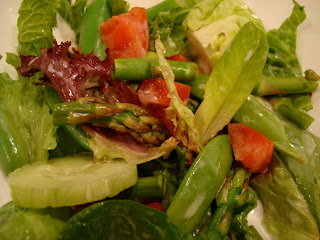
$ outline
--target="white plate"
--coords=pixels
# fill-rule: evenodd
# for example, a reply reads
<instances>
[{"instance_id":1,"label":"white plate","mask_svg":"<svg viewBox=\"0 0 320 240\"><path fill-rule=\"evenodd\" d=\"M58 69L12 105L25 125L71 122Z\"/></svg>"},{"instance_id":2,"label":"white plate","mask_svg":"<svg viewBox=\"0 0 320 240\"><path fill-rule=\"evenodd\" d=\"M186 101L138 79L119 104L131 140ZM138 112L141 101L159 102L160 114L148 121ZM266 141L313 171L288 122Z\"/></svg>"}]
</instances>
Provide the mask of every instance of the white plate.
<instances>
[{"instance_id":1,"label":"white plate","mask_svg":"<svg viewBox=\"0 0 320 240\"><path fill-rule=\"evenodd\" d=\"M303 70L312 69L320 74L320 63L319 59L320 53L320 2L319 0L298 0L299 4L305 6L307 18L298 29L297 46L297 55ZM12 77L15 77L15 70L10 66L5 63L5 52L15 52L17 45L17 35L18 33L16 25L18 14L17 13L21 0L0 0L1 4L0 13L0 23L1 29L0 46L0 53L3 57L0 61L0 72L9 72ZM260 17L267 31L271 29L279 27L282 22L291 14L293 4L291 0L244 0L247 5ZM320 137L320 90L313 94L312 100L315 108L309 112L316 120L310 127L309 130ZM4 174L0 171L0 207L11 199ZM163 0L128 0L132 5L149 7ZM65 32L58 30L54 32L59 40L70 40L70 35ZM261 222L261 213L250 215L250 222L256 221ZM65 27L61 21L58 21L58 28ZM268 236L261 232L264 238L268 240ZM256 210L261 212L261 209Z\"/></svg>"}]
</instances>

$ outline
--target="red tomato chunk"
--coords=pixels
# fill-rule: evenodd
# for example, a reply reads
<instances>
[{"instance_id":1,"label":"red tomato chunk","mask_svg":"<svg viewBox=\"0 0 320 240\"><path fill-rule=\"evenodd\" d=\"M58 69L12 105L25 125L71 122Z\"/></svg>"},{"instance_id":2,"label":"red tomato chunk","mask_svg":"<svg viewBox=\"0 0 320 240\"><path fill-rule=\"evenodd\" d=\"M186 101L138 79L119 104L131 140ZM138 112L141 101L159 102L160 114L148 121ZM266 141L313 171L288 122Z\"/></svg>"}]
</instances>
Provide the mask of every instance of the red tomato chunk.
<instances>
[{"instance_id":1,"label":"red tomato chunk","mask_svg":"<svg viewBox=\"0 0 320 240\"><path fill-rule=\"evenodd\" d=\"M110 55L113 59L122 58L136 58L146 56L148 48L149 38L149 34L146 10L142 8L135 7L128 13L118 15L108 19L107 21L100 26L100 33L105 46L110 50Z\"/></svg>"},{"instance_id":2,"label":"red tomato chunk","mask_svg":"<svg viewBox=\"0 0 320 240\"><path fill-rule=\"evenodd\" d=\"M231 143L235 158L235 160L240 161L250 172L255 173L260 173L264 172L267 168L269 164L272 157L274 146L273 142L257 131L249 127L239 123L230 123L228 126L228 131Z\"/></svg>"}]
</instances>

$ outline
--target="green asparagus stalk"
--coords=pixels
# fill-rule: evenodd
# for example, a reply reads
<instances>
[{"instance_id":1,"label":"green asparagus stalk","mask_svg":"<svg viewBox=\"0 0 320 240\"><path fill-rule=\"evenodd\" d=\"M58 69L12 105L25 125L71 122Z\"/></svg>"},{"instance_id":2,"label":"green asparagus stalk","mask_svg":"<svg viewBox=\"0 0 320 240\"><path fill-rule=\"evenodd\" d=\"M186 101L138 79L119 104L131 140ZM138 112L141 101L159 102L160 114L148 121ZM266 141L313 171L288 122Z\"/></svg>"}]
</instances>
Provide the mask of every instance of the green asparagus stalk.
<instances>
[{"instance_id":1,"label":"green asparagus stalk","mask_svg":"<svg viewBox=\"0 0 320 240\"><path fill-rule=\"evenodd\" d=\"M314 108L313 107L313 106L310 95L308 94L301 94L303 93L299 94L290 95L290 98L293 104L296 108L301 110L308 111Z\"/></svg>"},{"instance_id":2,"label":"green asparagus stalk","mask_svg":"<svg viewBox=\"0 0 320 240\"><path fill-rule=\"evenodd\" d=\"M252 93L252 94L260 96L275 95L285 95L290 94L305 93L312 92L316 90L318 86L318 82L317 80L309 79L301 77L284 78L276 77L269 77L261 76L258 83L255 87Z\"/></svg>"},{"instance_id":3,"label":"green asparagus stalk","mask_svg":"<svg viewBox=\"0 0 320 240\"><path fill-rule=\"evenodd\" d=\"M164 11L168 11L175 8L180 7L180 5L178 1L176 0L165 0L150 8L146 9L148 21L154 21L157 16L159 12Z\"/></svg>"},{"instance_id":4,"label":"green asparagus stalk","mask_svg":"<svg viewBox=\"0 0 320 240\"><path fill-rule=\"evenodd\" d=\"M230 171L229 176L220 190L217 196L216 201L217 208L210 223L208 227L207 232L205 239L212 239L212 235L215 236L218 232L221 238L225 237L229 232L233 216L235 209L240 207L244 204L244 200L245 200L248 194L249 181L250 173L247 172L245 168L238 168Z\"/></svg>"},{"instance_id":5,"label":"green asparagus stalk","mask_svg":"<svg viewBox=\"0 0 320 240\"><path fill-rule=\"evenodd\" d=\"M307 129L314 120L314 118L312 117L304 111L302 111L296 108L292 103L290 98L282 97L274 97L268 102L270 102L274 110L280 114L283 117L287 119L297 125L299 128L304 130Z\"/></svg>"},{"instance_id":6,"label":"green asparagus stalk","mask_svg":"<svg viewBox=\"0 0 320 240\"><path fill-rule=\"evenodd\" d=\"M164 175L160 174L156 176L144 177L138 178L137 184L136 185L132 187L132 191L128 199L138 201L155 200L159 200L163 198L165 190L165 185L163 185L163 176Z\"/></svg>"},{"instance_id":7,"label":"green asparagus stalk","mask_svg":"<svg viewBox=\"0 0 320 240\"><path fill-rule=\"evenodd\" d=\"M86 98L82 98L77 101L64 103L55 104L53 110L53 121L55 125L74 125L88 123L101 127L107 127L123 133L129 133L138 141L142 143L147 143L159 146L167 137L166 131L162 126L159 120L149 116L145 110L135 105L126 103L117 103L113 105L102 103L87 102Z\"/></svg>"},{"instance_id":8,"label":"green asparagus stalk","mask_svg":"<svg viewBox=\"0 0 320 240\"><path fill-rule=\"evenodd\" d=\"M114 63L115 67L114 74L114 78L124 80L133 80L138 81L148 79L158 78L162 78L162 73L158 61L152 58L144 57L140 58L118 59L115 59ZM197 78L198 74L198 67L194 62L190 62L172 61L170 60L168 61L172 69L175 76L175 80L183 82L191 81Z\"/></svg>"}]
</instances>

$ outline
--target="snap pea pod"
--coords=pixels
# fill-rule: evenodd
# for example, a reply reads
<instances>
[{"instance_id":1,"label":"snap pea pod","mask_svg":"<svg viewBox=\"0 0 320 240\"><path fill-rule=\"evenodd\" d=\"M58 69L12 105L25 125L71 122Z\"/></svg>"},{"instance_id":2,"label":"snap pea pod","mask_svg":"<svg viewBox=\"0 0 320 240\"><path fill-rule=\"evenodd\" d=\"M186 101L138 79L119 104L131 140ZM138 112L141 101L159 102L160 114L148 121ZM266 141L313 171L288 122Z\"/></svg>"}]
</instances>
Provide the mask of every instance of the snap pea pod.
<instances>
[{"instance_id":1,"label":"snap pea pod","mask_svg":"<svg viewBox=\"0 0 320 240\"><path fill-rule=\"evenodd\" d=\"M233 156L229 138L227 135L221 135L212 139L202 150L198 155L189 169L182 181L167 211L167 214L170 220L183 231L191 234L199 224L202 218L215 197L230 169L233 160Z\"/></svg>"},{"instance_id":2,"label":"snap pea pod","mask_svg":"<svg viewBox=\"0 0 320 240\"><path fill-rule=\"evenodd\" d=\"M88 54L94 51L94 55L102 60L106 58L105 47L102 40L99 29L101 24L105 22L109 18L111 17L111 10L109 0L94 0L87 8L83 17L81 24L80 30L79 49L82 53Z\"/></svg>"},{"instance_id":3,"label":"snap pea pod","mask_svg":"<svg viewBox=\"0 0 320 240\"><path fill-rule=\"evenodd\" d=\"M88 142L89 135L82 129L80 125L62 125L64 126L60 126L63 130L67 132L70 136L72 136L74 140L86 149L91 151L91 149ZM44 96L47 103L51 111L53 110L55 104L57 103L61 103L63 102L60 97L59 95L53 88L49 87L45 87L44 92Z\"/></svg>"},{"instance_id":4,"label":"snap pea pod","mask_svg":"<svg viewBox=\"0 0 320 240\"><path fill-rule=\"evenodd\" d=\"M306 158L301 155L293 148L289 142L287 134L284 127L279 118L266 107L262 104L253 96L249 96L244 103L233 117L233 120L248 126L256 130L274 142L275 149L292 157L300 162L307 162Z\"/></svg>"},{"instance_id":5,"label":"snap pea pod","mask_svg":"<svg viewBox=\"0 0 320 240\"><path fill-rule=\"evenodd\" d=\"M0 110L0 163L4 171L7 175L14 170L23 166L30 163L30 158L28 148L24 141L24 140L17 127L13 121L12 122L13 117L8 112L4 110Z\"/></svg>"}]
</instances>

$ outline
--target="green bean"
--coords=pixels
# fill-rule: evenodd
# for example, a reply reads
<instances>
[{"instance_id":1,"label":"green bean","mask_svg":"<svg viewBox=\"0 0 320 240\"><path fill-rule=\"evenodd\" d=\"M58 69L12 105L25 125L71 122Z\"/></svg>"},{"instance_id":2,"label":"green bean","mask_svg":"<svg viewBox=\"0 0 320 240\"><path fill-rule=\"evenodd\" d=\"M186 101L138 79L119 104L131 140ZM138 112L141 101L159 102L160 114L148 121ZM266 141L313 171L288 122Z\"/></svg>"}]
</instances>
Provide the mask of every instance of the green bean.
<instances>
[{"instance_id":1,"label":"green bean","mask_svg":"<svg viewBox=\"0 0 320 240\"><path fill-rule=\"evenodd\" d=\"M83 17L80 29L79 49L81 53L90 54L93 50L95 55L102 60L106 58L106 54L105 52L106 48L103 43L100 33L100 25L106 21L107 19L111 17L111 10L109 0L93 0L91 4L87 8Z\"/></svg>"},{"instance_id":2,"label":"green bean","mask_svg":"<svg viewBox=\"0 0 320 240\"><path fill-rule=\"evenodd\" d=\"M13 121L13 118L10 113L4 110L0 110L0 163L4 171L7 175L16 169L21 167L26 164L30 163L30 158L28 148L25 142L16 125Z\"/></svg>"},{"instance_id":3,"label":"green bean","mask_svg":"<svg viewBox=\"0 0 320 240\"><path fill-rule=\"evenodd\" d=\"M232 149L231 148L229 138L227 135L221 135L212 139L202 150L198 155L186 174L173 199L167 211L167 214L172 221L184 232L192 233L200 223L202 218L216 195L230 169L233 159Z\"/></svg>"}]
</instances>

